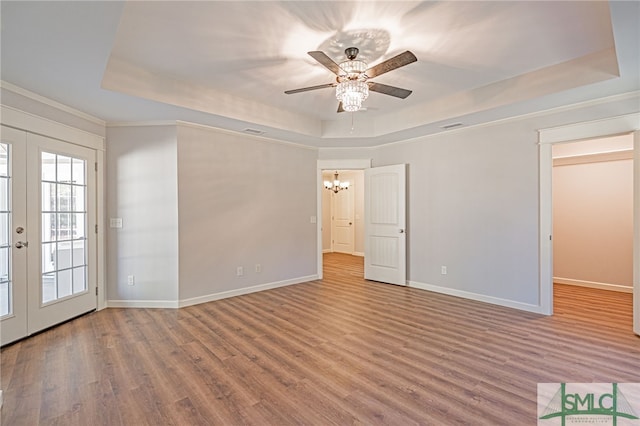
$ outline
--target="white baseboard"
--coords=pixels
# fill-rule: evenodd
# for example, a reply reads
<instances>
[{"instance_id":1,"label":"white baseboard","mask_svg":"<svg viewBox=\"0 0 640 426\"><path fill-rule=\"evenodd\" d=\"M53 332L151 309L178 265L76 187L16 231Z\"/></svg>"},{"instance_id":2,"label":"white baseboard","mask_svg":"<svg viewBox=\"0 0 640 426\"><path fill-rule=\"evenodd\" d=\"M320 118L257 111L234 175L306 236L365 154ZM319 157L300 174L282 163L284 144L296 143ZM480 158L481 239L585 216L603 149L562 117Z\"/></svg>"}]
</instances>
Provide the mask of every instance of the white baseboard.
<instances>
[{"instance_id":1,"label":"white baseboard","mask_svg":"<svg viewBox=\"0 0 640 426\"><path fill-rule=\"evenodd\" d=\"M252 293L290 285L312 281L319 279L317 274L286 280L258 285L250 287L226 291L193 298L185 299L179 301L179 307L184 307L208 302Z\"/></svg>"},{"instance_id":2,"label":"white baseboard","mask_svg":"<svg viewBox=\"0 0 640 426\"><path fill-rule=\"evenodd\" d=\"M362 252L354 252L353 255L355 256L364 257L364 253Z\"/></svg>"},{"instance_id":3,"label":"white baseboard","mask_svg":"<svg viewBox=\"0 0 640 426\"><path fill-rule=\"evenodd\" d=\"M333 251L330 249L323 249L322 253L324 254L326 253L330 253Z\"/></svg>"},{"instance_id":4,"label":"white baseboard","mask_svg":"<svg viewBox=\"0 0 640 426\"><path fill-rule=\"evenodd\" d=\"M478 301L502 306L540 314L544 314L541 306L529 304L501 298L455 289L428 284L412 281L408 281L408 286L411 287L434 292Z\"/></svg>"},{"instance_id":5,"label":"white baseboard","mask_svg":"<svg viewBox=\"0 0 640 426\"><path fill-rule=\"evenodd\" d=\"M178 308L179 306L178 301L170 300L107 300L106 304L108 308L166 308L164 309Z\"/></svg>"},{"instance_id":6,"label":"white baseboard","mask_svg":"<svg viewBox=\"0 0 640 426\"><path fill-rule=\"evenodd\" d=\"M161 301L151 300L107 300L107 307L112 308L179 308L242 295L281 287L311 281L319 279L317 274L286 280L263 284L250 287L232 290L186 299L176 301L168 300Z\"/></svg>"},{"instance_id":7,"label":"white baseboard","mask_svg":"<svg viewBox=\"0 0 640 426\"><path fill-rule=\"evenodd\" d=\"M571 279L558 277L553 277L553 283L572 285L584 287L594 288L628 293L633 293L633 287L616 284L596 282L580 280Z\"/></svg>"}]
</instances>

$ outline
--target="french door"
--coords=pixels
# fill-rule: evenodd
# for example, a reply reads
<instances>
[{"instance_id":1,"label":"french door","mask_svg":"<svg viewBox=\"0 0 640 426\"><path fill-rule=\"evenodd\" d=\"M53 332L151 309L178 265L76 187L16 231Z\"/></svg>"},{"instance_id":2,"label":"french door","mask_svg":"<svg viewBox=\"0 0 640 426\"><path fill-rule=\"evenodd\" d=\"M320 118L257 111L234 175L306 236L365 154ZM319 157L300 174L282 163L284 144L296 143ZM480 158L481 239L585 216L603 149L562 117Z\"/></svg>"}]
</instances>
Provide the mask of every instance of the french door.
<instances>
[{"instance_id":1,"label":"french door","mask_svg":"<svg viewBox=\"0 0 640 426\"><path fill-rule=\"evenodd\" d=\"M3 126L0 147L0 255L0 344L6 344L96 308L96 225L95 151L82 147Z\"/></svg>"}]
</instances>

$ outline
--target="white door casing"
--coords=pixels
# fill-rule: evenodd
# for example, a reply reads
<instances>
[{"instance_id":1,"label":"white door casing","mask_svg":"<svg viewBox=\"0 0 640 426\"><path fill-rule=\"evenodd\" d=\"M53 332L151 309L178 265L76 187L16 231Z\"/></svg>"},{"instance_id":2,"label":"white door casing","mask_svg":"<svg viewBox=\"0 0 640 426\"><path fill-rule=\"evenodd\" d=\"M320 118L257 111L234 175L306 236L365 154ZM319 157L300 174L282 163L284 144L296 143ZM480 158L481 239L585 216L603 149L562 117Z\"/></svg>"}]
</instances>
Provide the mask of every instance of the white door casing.
<instances>
[{"instance_id":1,"label":"white door casing","mask_svg":"<svg viewBox=\"0 0 640 426\"><path fill-rule=\"evenodd\" d=\"M317 234L317 273L318 279L323 279L323 254L322 225L323 221L322 202L322 194L327 191L324 187L323 182L323 170L363 170L371 167L371 159L333 159L325 160L317 160L316 171L316 177L317 183L316 187L317 203L317 226L316 230Z\"/></svg>"},{"instance_id":2,"label":"white door casing","mask_svg":"<svg viewBox=\"0 0 640 426\"><path fill-rule=\"evenodd\" d=\"M365 279L401 285L406 285L406 164L365 169Z\"/></svg>"},{"instance_id":3,"label":"white door casing","mask_svg":"<svg viewBox=\"0 0 640 426\"><path fill-rule=\"evenodd\" d=\"M540 313L551 315L553 311L553 284L552 217L552 149L551 145L555 143L569 142L634 132L634 229L633 266L634 270L633 279L633 329L636 335L640 335L640 221L640 184L636 184L640 179L640 132L638 128L640 121L640 113L632 113L624 115L598 120L539 130L539 265L539 277L540 281L539 292Z\"/></svg>"}]
</instances>

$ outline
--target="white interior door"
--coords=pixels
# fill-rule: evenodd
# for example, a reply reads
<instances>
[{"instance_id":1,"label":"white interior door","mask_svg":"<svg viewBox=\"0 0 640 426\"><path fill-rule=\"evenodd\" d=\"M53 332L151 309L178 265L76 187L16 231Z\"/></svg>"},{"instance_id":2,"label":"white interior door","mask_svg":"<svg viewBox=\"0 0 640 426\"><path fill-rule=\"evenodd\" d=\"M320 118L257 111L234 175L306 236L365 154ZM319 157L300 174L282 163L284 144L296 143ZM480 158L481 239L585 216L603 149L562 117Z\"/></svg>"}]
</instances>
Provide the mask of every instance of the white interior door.
<instances>
[{"instance_id":1,"label":"white interior door","mask_svg":"<svg viewBox=\"0 0 640 426\"><path fill-rule=\"evenodd\" d=\"M350 188L336 193L332 193L333 220L332 221L332 251L337 252L352 254L354 253L354 192L355 190L351 185Z\"/></svg>"},{"instance_id":2,"label":"white interior door","mask_svg":"<svg viewBox=\"0 0 640 426\"><path fill-rule=\"evenodd\" d=\"M365 169L365 270L365 279L401 285L406 285L406 164Z\"/></svg>"},{"instance_id":3,"label":"white interior door","mask_svg":"<svg viewBox=\"0 0 640 426\"><path fill-rule=\"evenodd\" d=\"M26 136L25 132L2 126L1 130L0 151L0 330L0 344L4 345L27 335L27 248L22 245L28 240L26 221L26 175L25 171L26 157Z\"/></svg>"},{"instance_id":4,"label":"white interior door","mask_svg":"<svg viewBox=\"0 0 640 426\"><path fill-rule=\"evenodd\" d=\"M0 270L2 344L8 343L95 309L97 301L96 292L97 275L96 266L96 200L95 151L52 139L3 127L1 148L6 147L6 174L0 165L0 181L6 184L0 195L5 197L8 208L0 208L0 226L8 230L0 247L3 256L8 257L8 269Z\"/></svg>"}]
</instances>

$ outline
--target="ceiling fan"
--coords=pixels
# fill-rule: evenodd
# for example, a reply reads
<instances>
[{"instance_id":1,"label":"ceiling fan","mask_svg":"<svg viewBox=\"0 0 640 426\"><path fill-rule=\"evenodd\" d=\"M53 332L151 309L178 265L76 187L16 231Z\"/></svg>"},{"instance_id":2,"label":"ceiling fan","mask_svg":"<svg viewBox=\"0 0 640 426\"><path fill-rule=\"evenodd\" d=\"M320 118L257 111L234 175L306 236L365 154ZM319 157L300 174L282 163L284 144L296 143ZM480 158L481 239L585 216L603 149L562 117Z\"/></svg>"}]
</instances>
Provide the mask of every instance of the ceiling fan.
<instances>
[{"instance_id":1,"label":"ceiling fan","mask_svg":"<svg viewBox=\"0 0 640 426\"><path fill-rule=\"evenodd\" d=\"M416 61L416 57L411 51L406 51L368 69L366 63L356 59L360 49L354 47L350 47L344 50L347 60L338 64L321 51L314 51L308 52L309 55L336 75L336 81L331 83L285 91L284 94L291 94L331 87L336 87L336 97L339 101L337 113L346 111L353 112L360 110L363 102L368 96L370 91L376 92L404 99L410 95L413 91L370 81L368 80Z\"/></svg>"}]
</instances>

